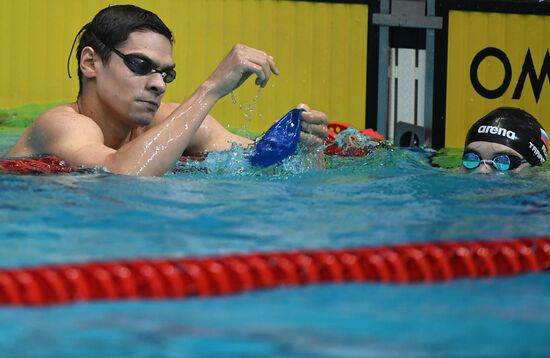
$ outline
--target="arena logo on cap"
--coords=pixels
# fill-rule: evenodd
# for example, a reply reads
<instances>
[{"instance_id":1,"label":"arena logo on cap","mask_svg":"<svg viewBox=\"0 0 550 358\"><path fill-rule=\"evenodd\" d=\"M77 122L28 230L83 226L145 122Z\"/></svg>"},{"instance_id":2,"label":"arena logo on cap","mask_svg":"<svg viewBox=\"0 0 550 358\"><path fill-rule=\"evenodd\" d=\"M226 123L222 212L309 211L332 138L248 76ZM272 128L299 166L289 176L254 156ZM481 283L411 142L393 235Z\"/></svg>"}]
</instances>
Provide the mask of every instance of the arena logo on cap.
<instances>
[{"instance_id":1,"label":"arena logo on cap","mask_svg":"<svg viewBox=\"0 0 550 358\"><path fill-rule=\"evenodd\" d=\"M494 126L483 125L478 128L478 133L485 133L498 135L509 138L509 139L514 140L518 139L515 132L511 130L507 130L507 129L495 126Z\"/></svg>"}]
</instances>

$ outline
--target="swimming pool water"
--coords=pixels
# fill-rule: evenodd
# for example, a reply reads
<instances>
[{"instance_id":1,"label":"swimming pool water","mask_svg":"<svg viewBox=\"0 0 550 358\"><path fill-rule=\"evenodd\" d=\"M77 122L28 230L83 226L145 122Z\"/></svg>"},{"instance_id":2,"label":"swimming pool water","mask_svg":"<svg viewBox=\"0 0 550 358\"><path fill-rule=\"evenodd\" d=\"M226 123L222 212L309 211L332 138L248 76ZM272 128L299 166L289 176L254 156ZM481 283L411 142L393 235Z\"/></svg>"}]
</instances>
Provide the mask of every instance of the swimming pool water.
<instances>
[{"instance_id":1,"label":"swimming pool water","mask_svg":"<svg viewBox=\"0 0 550 358\"><path fill-rule=\"evenodd\" d=\"M535 169L518 175L469 175L429 166L426 152L399 149L378 151L365 158L332 158L327 170L305 169L298 158L273 171L248 168L238 153L226 153L206 159L209 172L182 172L158 178L132 178L103 173L42 176L0 175L0 264L5 267L39 264L142 257L192 256L308 248L339 248L412 242L485 239L545 235L550 234L550 188L545 173ZM0 308L0 347L6 356L53 357L76 356L143 357L217 357L224 356L301 357L374 357L550 356L550 275L543 273L510 278L457 281L433 285L335 284L255 292L220 298L155 301L98 302L43 308ZM4 134L0 140L0 151L15 140L16 135Z\"/></svg>"}]
</instances>

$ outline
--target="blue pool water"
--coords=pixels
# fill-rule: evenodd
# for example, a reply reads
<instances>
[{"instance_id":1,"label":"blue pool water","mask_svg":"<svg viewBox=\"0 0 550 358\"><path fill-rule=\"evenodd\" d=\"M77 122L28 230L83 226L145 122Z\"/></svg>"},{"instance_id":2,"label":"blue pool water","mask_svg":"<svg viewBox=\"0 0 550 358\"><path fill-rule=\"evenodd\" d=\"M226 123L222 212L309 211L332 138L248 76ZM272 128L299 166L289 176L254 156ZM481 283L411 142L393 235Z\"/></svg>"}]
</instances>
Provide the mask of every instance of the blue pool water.
<instances>
[{"instance_id":1,"label":"blue pool water","mask_svg":"<svg viewBox=\"0 0 550 358\"><path fill-rule=\"evenodd\" d=\"M339 248L412 242L506 238L550 234L550 180L545 172L530 170L519 175L468 175L429 166L425 152L382 149L362 159L333 159L327 170L316 170L298 157L275 169L259 170L248 167L238 152L213 155L206 162L210 172L182 172L158 178L132 178L99 173L92 174L37 176L0 175L0 262L3 267L119 258L193 256L305 248ZM544 273L499 279L465 280L433 285L335 284L261 291L220 298L155 301L98 302L40 308L0 308L0 346L4 357L252 357L479 357L550 356L550 274ZM0 134L0 151L15 140L16 134Z\"/></svg>"}]
</instances>

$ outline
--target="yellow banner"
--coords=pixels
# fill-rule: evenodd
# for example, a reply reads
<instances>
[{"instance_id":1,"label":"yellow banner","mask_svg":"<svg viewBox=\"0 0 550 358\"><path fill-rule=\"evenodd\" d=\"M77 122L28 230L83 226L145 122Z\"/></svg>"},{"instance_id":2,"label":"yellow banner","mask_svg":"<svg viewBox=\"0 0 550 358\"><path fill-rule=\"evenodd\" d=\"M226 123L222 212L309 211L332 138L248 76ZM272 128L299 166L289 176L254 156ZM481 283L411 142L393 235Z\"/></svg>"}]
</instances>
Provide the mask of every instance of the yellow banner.
<instances>
[{"instance_id":1,"label":"yellow banner","mask_svg":"<svg viewBox=\"0 0 550 358\"><path fill-rule=\"evenodd\" d=\"M449 11L446 118L445 142L447 147L462 147L468 129L478 119L493 109L503 106L522 108L535 116L548 132L550 127L550 16L456 11Z\"/></svg>"}]
</instances>

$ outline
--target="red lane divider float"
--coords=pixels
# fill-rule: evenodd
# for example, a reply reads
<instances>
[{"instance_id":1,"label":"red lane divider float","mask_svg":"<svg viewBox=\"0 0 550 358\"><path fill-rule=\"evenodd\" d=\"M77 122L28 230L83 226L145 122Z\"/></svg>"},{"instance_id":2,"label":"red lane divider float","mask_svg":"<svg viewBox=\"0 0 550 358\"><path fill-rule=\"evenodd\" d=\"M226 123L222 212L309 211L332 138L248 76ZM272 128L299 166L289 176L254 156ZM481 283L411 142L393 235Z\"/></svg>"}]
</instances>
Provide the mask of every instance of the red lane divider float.
<instances>
[{"instance_id":1,"label":"red lane divider float","mask_svg":"<svg viewBox=\"0 0 550 358\"><path fill-rule=\"evenodd\" d=\"M325 141L325 154L333 156L336 155L348 157L361 157L365 156L370 152L369 148L363 145L358 145L355 137L351 136L346 139L350 142L343 144L344 148L340 147L339 143L336 142L336 138L338 134L347 129L352 128L348 123L342 122L334 122L328 124L328 135ZM366 135L372 140L383 140L384 136L372 129L368 128L356 132L360 135Z\"/></svg>"},{"instance_id":2,"label":"red lane divider float","mask_svg":"<svg viewBox=\"0 0 550 358\"><path fill-rule=\"evenodd\" d=\"M46 155L36 158L6 159L0 159L0 173L29 174L42 174L65 173L69 173L75 171L67 163L55 156L51 155Z\"/></svg>"},{"instance_id":3,"label":"red lane divider float","mask_svg":"<svg viewBox=\"0 0 550 358\"><path fill-rule=\"evenodd\" d=\"M53 155L44 155L39 157L33 158L7 159L0 159L0 173L11 174L57 174L79 172L93 172L93 169L89 168L72 168L63 160ZM207 156L182 156L179 161L182 163L189 161L203 161Z\"/></svg>"},{"instance_id":4,"label":"red lane divider float","mask_svg":"<svg viewBox=\"0 0 550 358\"><path fill-rule=\"evenodd\" d=\"M345 122L335 122L327 124L328 130L328 136L327 140L335 140L337 135L341 132L352 127L351 125ZM369 138L374 139L380 140L384 139L384 136L370 128L359 130L359 133L369 136Z\"/></svg>"},{"instance_id":5,"label":"red lane divider float","mask_svg":"<svg viewBox=\"0 0 550 358\"><path fill-rule=\"evenodd\" d=\"M257 253L203 258L175 258L97 262L0 269L0 305L40 305L99 300L180 298L195 296L205 297L224 295L253 290L331 282L379 282L396 283L439 282L462 278L509 276L522 273L550 270L550 237L468 242L447 242L408 244L380 247L369 247L349 249Z\"/></svg>"}]
</instances>

